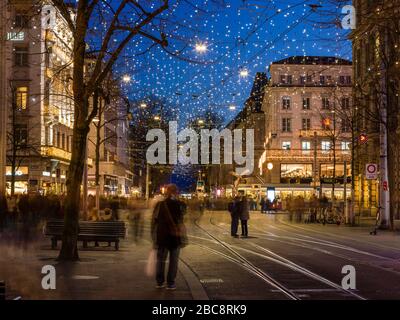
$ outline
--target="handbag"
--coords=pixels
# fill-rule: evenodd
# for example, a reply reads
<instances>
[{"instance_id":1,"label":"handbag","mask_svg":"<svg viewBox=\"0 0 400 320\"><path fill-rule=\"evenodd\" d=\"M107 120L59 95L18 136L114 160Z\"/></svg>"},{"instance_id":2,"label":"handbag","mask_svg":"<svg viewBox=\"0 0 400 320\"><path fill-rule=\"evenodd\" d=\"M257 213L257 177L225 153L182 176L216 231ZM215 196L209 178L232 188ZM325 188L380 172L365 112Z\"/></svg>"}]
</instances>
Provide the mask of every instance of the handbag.
<instances>
[{"instance_id":1,"label":"handbag","mask_svg":"<svg viewBox=\"0 0 400 320\"><path fill-rule=\"evenodd\" d=\"M156 268L156 251L155 249L151 249L148 257L145 269L145 272L148 277L153 277L155 276Z\"/></svg>"}]
</instances>

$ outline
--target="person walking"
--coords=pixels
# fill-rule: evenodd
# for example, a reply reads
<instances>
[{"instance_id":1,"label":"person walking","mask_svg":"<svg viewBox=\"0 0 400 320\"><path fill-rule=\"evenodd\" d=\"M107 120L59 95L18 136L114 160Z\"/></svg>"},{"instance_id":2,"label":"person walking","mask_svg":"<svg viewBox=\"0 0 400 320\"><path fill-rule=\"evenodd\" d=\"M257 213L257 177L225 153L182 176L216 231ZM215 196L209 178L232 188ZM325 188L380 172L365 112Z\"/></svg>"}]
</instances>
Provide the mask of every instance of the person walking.
<instances>
[{"instance_id":1,"label":"person walking","mask_svg":"<svg viewBox=\"0 0 400 320\"><path fill-rule=\"evenodd\" d=\"M264 197L262 197L260 202L261 212L261 213L265 213L265 201Z\"/></svg>"},{"instance_id":2,"label":"person walking","mask_svg":"<svg viewBox=\"0 0 400 320\"><path fill-rule=\"evenodd\" d=\"M230 204L229 203L228 209L231 215L231 236L234 237L238 237L237 233L238 229L239 221L240 209L241 201L240 203L240 199L237 195Z\"/></svg>"},{"instance_id":3,"label":"person walking","mask_svg":"<svg viewBox=\"0 0 400 320\"><path fill-rule=\"evenodd\" d=\"M248 221L250 217L249 212L249 204L248 200L246 196L243 196L241 201L239 217L240 217L241 225L241 233L242 237L248 237Z\"/></svg>"},{"instance_id":4,"label":"person walking","mask_svg":"<svg viewBox=\"0 0 400 320\"><path fill-rule=\"evenodd\" d=\"M178 192L177 185L171 184L166 187L165 200L158 202L153 212L151 231L154 247L157 251L156 266L156 280L157 284L156 288L160 289L165 287L165 266L167 257L169 253L169 264L167 276L167 290L175 290L176 286L175 281L178 269L179 250L187 244L187 240L185 228L183 221L183 205L177 198Z\"/></svg>"}]
</instances>

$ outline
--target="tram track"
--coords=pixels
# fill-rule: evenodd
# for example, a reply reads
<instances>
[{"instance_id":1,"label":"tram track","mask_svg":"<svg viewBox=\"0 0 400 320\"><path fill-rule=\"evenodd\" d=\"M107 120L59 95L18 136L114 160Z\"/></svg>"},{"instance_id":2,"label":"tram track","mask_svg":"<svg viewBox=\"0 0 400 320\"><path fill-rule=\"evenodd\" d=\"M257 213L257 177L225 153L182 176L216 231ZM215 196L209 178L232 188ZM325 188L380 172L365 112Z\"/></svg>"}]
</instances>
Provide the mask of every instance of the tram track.
<instances>
[{"instance_id":1,"label":"tram track","mask_svg":"<svg viewBox=\"0 0 400 320\"><path fill-rule=\"evenodd\" d=\"M217 243L235 257L233 257L214 249L199 243L194 243L194 244L202 247L217 255L221 256L230 261L243 267L248 271L258 276L260 275L263 280L270 284L273 282L275 288L277 288L281 292L290 293L290 297L294 300L300 300L301 298L300 292L321 292L323 291L337 293L342 298L344 295L355 299L366 300L365 298L352 291L344 289L335 283L283 257L276 254L269 250L266 253L265 248L254 244L253 249L246 248L226 243L215 236L210 232L204 228L195 220L195 225L212 239L213 244ZM292 288L284 283L286 279L280 279L266 272L238 251L240 251L252 256L256 256L276 265L278 265L295 272L297 274L299 273L313 280L307 282L307 288ZM212 215L209 220L210 224L223 230L223 228L215 224L212 220ZM316 288L315 283L317 282L329 288ZM199 240L205 240L204 238L196 237Z\"/></svg>"}]
</instances>

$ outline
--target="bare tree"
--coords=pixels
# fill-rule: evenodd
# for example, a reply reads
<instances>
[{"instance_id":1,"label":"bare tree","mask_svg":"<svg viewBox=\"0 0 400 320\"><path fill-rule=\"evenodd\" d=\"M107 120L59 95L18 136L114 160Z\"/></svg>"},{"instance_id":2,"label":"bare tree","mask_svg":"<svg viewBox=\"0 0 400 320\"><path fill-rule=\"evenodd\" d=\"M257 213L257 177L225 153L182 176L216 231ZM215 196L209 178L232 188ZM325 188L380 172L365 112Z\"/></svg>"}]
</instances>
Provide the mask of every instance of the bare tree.
<instances>
[{"instance_id":1,"label":"bare tree","mask_svg":"<svg viewBox=\"0 0 400 320\"><path fill-rule=\"evenodd\" d=\"M99 111L95 104L91 109L89 99L110 73L115 63L131 41L136 37L145 37L163 47L167 45L166 35L158 28L159 35L154 33L155 26L150 24L168 8L169 0L157 1L159 4L146 3L142 4L136 1L128 0L123 0L117 3L112 1L84 0L78 2L73 15L63 0L54 0L53 3L67 22L74 39L72 58L73 64L74 127L73 131L71 160L67 178L67 195L65 201L65 210L64 227L61 249L58 260L79 260L77 245L80 193L85 157L85 146L90 124ZM89 47L90 52L95 53L95 58L88 73L85 69L85 61ZM103 32L103 38L93 36L93 24Z\"/></svg>"}]
</instances>

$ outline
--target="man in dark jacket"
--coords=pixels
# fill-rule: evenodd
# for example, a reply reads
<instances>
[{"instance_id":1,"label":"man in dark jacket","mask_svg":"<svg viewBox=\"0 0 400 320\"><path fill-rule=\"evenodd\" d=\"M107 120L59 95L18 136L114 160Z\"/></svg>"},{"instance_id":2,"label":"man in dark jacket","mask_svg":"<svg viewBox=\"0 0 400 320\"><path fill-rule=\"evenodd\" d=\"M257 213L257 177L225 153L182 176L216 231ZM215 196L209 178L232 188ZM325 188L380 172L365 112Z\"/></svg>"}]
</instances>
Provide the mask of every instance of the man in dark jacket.
<instances>
[{"instance_id":1,"label":"man in dark jacket","mask_svg":"<svg viewBox=\"0 0 400 320\"><path fill-rule=\"evenodd\" d=\"M240 208L240 198L237 196L236 196L233 201L229 204L228 209L231 215L231 236L234 237L238 237L237 233L238 229L239 222Z\"/></svg>"},{"instance_id":2,"label":"man in dark jacket","mask_svg":"<svg viewBox=\"0 0 400 320\"><path fill-rule=\"evenodd\" d=\"M154 210L151 229L154 246L157 250L156 276L157 288L163 288L165 279L165 263L169 252L169 265L167 277L167 290L176 290L175 279L177 274L179 254L180 250L186 243L186 235L183 223L183 205L177 198L178 190L175 184L171 184L166 187L166 196L165 200L158 202Z\"/></svg>"},{"instance_id":3,"label":"man in dark jacket","mask_svg":"<svg viewBox=\"0 0 400 320\"><path fill-rule=\"evenodd\" d=\"M242 237L248 237L248 224L247 224L250 217L249 212L249 204L248 200L246 196L243 196L241 201L240 202L240 210L239 215L241 223L241 227L242 233L241 232Z\"/></svg>"}]
</instances>

